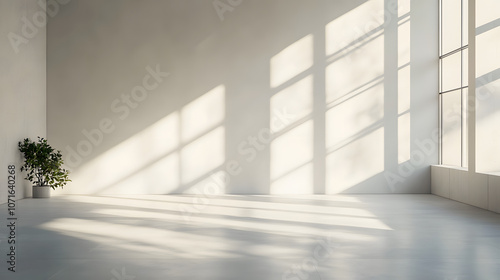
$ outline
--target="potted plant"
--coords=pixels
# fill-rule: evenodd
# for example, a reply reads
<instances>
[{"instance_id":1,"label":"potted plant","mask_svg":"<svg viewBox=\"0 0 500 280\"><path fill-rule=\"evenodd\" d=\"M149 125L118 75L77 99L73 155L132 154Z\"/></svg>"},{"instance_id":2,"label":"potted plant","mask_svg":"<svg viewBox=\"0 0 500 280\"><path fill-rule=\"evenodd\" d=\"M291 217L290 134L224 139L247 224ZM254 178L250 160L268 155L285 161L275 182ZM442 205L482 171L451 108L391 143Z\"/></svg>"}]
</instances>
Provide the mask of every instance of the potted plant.
<instances>
[{"instance_id":1,"label":"potted plant","mask_svg":"<svg viewBox=\"0 0 500 280\"><path fill-rule=\"evenodd\" d=\"M24 161L20 171L27 171L25 179L26 179L33 183L33 198L46 198L50 197L50 189L62 188L70 181L69 176L69 171L63 168L62 169L63 162L62 155L60 151L54 149L48 144L46 139L38 137L38 142L32 141L28 138L18 143L19 151L24 155Z\"/></svg>"}]
</instances>

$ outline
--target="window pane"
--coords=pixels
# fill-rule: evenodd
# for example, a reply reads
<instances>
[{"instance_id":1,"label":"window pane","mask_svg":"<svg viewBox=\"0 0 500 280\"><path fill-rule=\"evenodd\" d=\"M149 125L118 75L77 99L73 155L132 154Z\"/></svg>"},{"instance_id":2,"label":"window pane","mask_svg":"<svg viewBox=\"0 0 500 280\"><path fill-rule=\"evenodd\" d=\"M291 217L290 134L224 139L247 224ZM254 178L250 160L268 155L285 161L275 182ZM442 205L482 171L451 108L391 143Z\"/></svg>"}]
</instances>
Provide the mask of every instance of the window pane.
<instances>
[{"instance_id":1,"label":"window pane","mask_svg":"<svg viewBox=\"0 0 500 280\"><path fill-rule=\"evenodd\" d=\"M462 0L462 46L468 45L468 0Z\"/></svg>"},{"instance_id":2,"label":"window pane","mask_svg":"<svg viewBox=\"0 0 500 280\"><path fill-rule=\"evenodd\" d=\"M442 30L441 32L442 36L442 55L461 47L461 37L462 33L461 28L461 1L453 0L442 0L441 22Z\"/></svg>"},{"instance_id":3,"label":"window pane","mask_svg":"<svg viewBox=\"0 0 500 280\"><path fill-rule=\"evenodd\" d=\"M443 90L442 83L443 78L442 80L442 59L439 59L439 64L438 68L439 76L438 81L439 79L438 90L440 94Z\"/></svg>"},{"instance_id":4,"label":"window pane","mask_svg":"<svg viewBox=\"0 0 500 280\"><path fill-rule=\"evenodd\" d=\"M461 98L462 90L458 90L450 92L441 95L442 117L442 140L441 144L442 152L442 164L456 166L461 166L462 148L462 125L461 102Z\"/></svg>"},{"instance_id":5,"label":"window pane","mask_svg":"<svg viewBox=\"0 0 500 280\"><path fill-rule=\"evenodd\" d=\"M468 88L464 88L463 90L462 88L462 101L463 99L462 106L462 166L464 167L468 167L468 130L467 119L468 117L467 104L466 100L468 100Z\"/></svg>"},{"instance_id":6,"label":"window pane","mask_svg":"<svg viewBox=\"0 0 500 280\"><path fill-rule=\"evenodd\" d=\"M468 86L468 49L466 49L462 51L462 87Z\"/></svg>"},{"instance_id":7,"label":"window pane","mask_svg":"<svg viewBox=\"0 0 500 280\"><path fill-rule=\"evenodd\" d=\"M459 52L440 60L442 64L441 69L442 73L441 74L442 81L441 82L442 87L442 91L446 91L459 88L461 87L461 81L462 77L461 70L461 53Z\"/></svg>"}]
</instances>

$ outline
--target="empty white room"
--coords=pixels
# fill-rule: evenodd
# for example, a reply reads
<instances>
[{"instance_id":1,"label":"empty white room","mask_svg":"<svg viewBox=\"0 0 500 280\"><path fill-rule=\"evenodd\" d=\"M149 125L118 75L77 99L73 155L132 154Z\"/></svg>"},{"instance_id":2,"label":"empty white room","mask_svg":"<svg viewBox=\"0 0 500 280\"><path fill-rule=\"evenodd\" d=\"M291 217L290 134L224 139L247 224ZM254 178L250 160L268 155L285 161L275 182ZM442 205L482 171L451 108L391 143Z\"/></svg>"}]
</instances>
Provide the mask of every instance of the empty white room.
<instances>
[{"instance_id":1,"label":"empty white room","mask_svg":"<svg viewBox=\"0 0 500 280\"><path fill-rule=\"evenodd\" d=\"M167 279L240 280L255 279L306 280L349 279L441 280L500 279L500 2L496 0L0 0L0 280L159 280Z\"/></svg>"}]
</instances>

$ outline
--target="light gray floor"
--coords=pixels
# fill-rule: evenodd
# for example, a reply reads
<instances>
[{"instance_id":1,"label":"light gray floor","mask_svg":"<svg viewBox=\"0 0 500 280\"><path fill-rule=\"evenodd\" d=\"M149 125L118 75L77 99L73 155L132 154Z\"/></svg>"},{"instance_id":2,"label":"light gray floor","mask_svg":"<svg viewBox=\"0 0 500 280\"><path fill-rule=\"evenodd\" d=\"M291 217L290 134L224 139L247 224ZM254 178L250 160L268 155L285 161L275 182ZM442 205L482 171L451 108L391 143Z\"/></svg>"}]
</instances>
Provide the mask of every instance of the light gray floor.
<instances>
[{"instance_id":1,"label":"light gray floor","mask_svg":"<svg viewBox=\"0 0 500 280\"><path fill-rule=\"evenodd\" d=\"M6 226L1 227L0 250L3 260L0 266L0 279L55 280L81 280L215 279L385 279L437 279L444 280L481 279L500 279L500 215L431 195L354 195L350 196L315 196L293 197L259 196L223 196L206 198L187 196L153 196L107 197L69 196L38 200L28 199L18 201L17 208L18 223L17 234L17 273L7 272L6 256L7 252ZM0 205L0 224L7 224L7 205Z\"/></svg>"}]
</instances>

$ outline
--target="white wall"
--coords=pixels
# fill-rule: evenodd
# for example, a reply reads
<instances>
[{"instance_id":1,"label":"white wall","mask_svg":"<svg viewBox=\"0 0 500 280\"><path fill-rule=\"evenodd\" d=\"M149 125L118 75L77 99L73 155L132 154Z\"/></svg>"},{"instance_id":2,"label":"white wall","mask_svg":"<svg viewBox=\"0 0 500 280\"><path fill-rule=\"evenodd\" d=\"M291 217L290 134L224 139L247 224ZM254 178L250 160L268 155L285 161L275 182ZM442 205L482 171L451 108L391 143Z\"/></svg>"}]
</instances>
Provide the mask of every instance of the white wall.
<instances>
[{"instance_id":1,"label":"white wall","mask_svg":"<svg viewBox=\"0 0 500 280\"><path fill-rule=\"evenodd\" d=\"M5 203L7 199L7 169L10 164L16 164L17 182L17 191L16 198L22 198L31 195L30 183L24 180L19 169L22 161L21 156L17 149L17 142L26 137L36 138L36 136L45 136L46 132L46 32L45 25L34 25L33 16L43 10L35 0L1 0L0 5L0 86L0 120L1 124L0 159L1 176L0 187L0 203ZM31 23L35 28L29 28Z\"/></svg>"},{"instance_id":2,"label":"white wall","mask_svg":"<svg viewBox=\"0 0 500 280\"><path fill-rule=\"evenodd\" d=\"M245 1L207 1L183 0L156 1L96 0L74 0L62 7L59 15L49 22L47 54L48 112L48 137L58 146L62 146L74 181L59 193L84 193L88 194L217 192L275 194L310 193L430 193L430 164L437 164L437 151L432 135L437 126L437 6L434 1L399 1L400 10L393 8L394 1L385 0ZM152 78L150 72L157 67L171 75ZM226 11L217 13L214 3ZM428 145L424 149L420 142L425 140Z\"/></svg>"}]
</instances>

